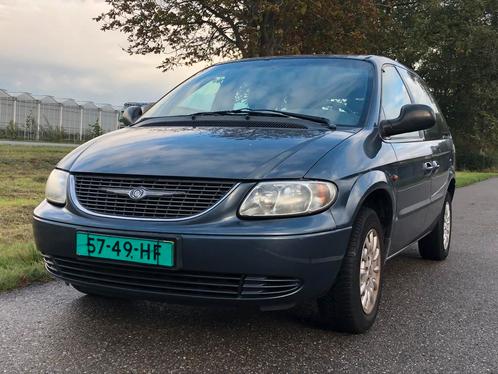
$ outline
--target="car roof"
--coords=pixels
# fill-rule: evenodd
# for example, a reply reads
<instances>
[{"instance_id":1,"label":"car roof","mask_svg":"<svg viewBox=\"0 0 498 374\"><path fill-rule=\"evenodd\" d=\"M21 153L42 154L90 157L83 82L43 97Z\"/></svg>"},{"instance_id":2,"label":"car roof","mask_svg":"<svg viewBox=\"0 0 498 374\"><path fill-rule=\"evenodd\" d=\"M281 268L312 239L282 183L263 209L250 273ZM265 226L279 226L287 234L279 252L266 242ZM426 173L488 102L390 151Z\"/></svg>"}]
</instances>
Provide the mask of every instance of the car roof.
<instances>
[{"instance_id":1,"label":"car roof","mask_svg":"<svg viewBox=\"0 0 498 374\"><path fill-rule=\"evenodd\" d=\"M344 55L322 54L316 54L312 55L294 55L272 56L259 57L247 58L222 62L213 65L221 65L241 62L248 61L269 60L288 59L311 59L318 58L344 59L357 60L370 61L376 65L381 66L387 63L402 67L406 69L411 70L410 69L398 62L394 60L387 57L376 55Z\"/></svg>"}]
</instances>

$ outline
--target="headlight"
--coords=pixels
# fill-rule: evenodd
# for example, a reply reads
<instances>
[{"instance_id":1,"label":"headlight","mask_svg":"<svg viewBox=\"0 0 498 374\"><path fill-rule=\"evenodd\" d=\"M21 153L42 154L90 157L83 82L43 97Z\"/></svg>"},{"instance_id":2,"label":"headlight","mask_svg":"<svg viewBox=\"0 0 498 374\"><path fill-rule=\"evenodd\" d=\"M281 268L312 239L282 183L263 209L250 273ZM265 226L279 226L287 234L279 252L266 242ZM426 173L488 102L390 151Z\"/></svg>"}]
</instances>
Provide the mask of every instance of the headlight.
<instances>
[{"instance_id":1,"label":"headlight","mask_svg":"<svg viewBox=\"0 0 498 374\"><path fill-rule=\"evenodd\" d=\"M51 173L46 183L45 196L48 201L55 204L62 205L66 204L67 186L69 174L67 172L56 169L54 169Z\"/></svg>"},{"instance_id":2,"label":"headlight","mask_svg":"<svg viewBox=\"0 0 498 374\"><path fill-rule=\"evenodd\" d=\"M334 183L318 181L283 181L279 182L262 182L257 184L251 191L240 206L239 212L240 216L251 217L290 216L310 214L324 209L332 204L337 194L337 189Z\"/></svg>"}]
</instances>

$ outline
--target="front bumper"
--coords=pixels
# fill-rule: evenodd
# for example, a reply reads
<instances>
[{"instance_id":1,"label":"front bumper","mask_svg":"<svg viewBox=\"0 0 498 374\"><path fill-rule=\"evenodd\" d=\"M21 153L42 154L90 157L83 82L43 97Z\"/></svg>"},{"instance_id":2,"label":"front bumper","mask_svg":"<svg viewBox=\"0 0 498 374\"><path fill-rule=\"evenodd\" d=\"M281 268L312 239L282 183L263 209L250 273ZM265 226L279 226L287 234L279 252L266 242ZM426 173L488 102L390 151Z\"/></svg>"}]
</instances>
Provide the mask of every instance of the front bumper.
<instances>
[{"instance_id":1,"label":"front bumper","mask_svg":"<svg viewBox=\"0 0 498 374\"><path fill-rule=\"evenodd\" d=\"M303 234L268 235L268 229L264 235L239 235L219 233L203 233L167 232L167 227L160 231L137 230L132 221L124 222L118 219L120 226L98 225L98 220L89 226L88 216L79 218L77 214L67 211L63 213L72 217L62 222L52 219L60 216L60 209L43 202L35 211L33 225L36 245L45 257L47 269L55 276L69 283L89 289L96 293L112 296L162 300L177 303L212 303L256 305L262 309L285 309L301 302L314 299L326 293L331 287L340 268L349 240L350 228L311 233L304 227ZM161 269L118 262L105 261L78 257L75 252L76 231L84 231L111 235L176 240L177 269Z\"/></svg>"}]
</instances>

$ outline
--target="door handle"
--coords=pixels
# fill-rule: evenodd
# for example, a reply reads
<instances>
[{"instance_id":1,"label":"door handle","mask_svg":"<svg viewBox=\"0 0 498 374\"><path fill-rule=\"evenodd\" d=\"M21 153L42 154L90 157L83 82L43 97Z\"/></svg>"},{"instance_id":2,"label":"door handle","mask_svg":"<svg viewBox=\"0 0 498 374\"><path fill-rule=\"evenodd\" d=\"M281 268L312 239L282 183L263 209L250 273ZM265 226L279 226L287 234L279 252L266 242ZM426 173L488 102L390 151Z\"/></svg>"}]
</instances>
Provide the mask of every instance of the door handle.
<instances>
[{"instance_id":1,"label":"door handle","mask_svg":"<svg viewBox=\"0 0 498 374\"><path fill-rule=\"evenodd\" d=\"M424 172L427 174L432 172L435 168L434 164L431 162L425 162L423 165Z\"/></svg>"}]
</instances>

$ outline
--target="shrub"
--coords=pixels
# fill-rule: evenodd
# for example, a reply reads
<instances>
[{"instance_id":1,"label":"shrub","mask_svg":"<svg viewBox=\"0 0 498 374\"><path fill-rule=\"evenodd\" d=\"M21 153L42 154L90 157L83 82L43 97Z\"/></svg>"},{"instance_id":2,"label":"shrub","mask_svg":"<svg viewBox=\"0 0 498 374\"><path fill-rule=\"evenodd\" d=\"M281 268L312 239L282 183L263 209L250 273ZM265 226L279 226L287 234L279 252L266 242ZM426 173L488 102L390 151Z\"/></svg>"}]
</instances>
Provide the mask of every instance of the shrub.
<instances>
[{"instance_id":1,"label":"shrub","mask_svg":"<svg viewBox=\"0 0 498 374\"><path fill-rule=\"evenodd\" d=\"M482 154L475 152L470 151L468 152L457 152L457 166L459 170L464 170L475 171L492 169L498 166L496 162L496 159L490 156Z\"/></svg>"},{"instance_id":2,"label":"shrub","mask_svg":"<svg viewBox=\"0 0 498 374\"><path fill-rule=\"evenodd\" d=\"M89 124L89 126L90 130L88 135L92 138L97 137L103 134L103 130L98 120L96 120L96 122L92 124Z\"/></svg>"},{"instance_id":3,"label":"shrub","mask_svg":"<svg viewBox=\"0 0 498 374\"><path fill-rule=\"evenodd\" d=\"M17 139L19 135L17 125L12 119L8 124L4 131L5 138L9 139L13 139L13 140Z\"/></svg>"},{"instance_id":4,"label":"shrub","mask_svg":"<svg viewBox=\"0 0 498 374\"><path fill-rule=\"evenodd\" d=\"M41 126L40 129L40 140L50 141L55 142L60 142L64 141L66 135L64 129L57 126L52 126L48 124L45 126Z\"/></svg>"}]
</instances>

